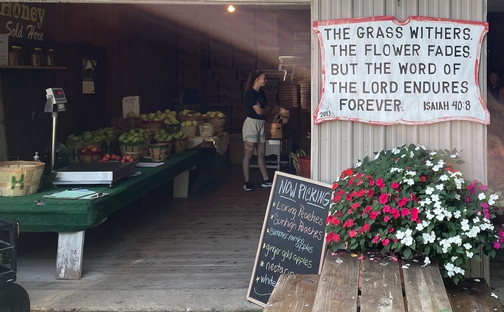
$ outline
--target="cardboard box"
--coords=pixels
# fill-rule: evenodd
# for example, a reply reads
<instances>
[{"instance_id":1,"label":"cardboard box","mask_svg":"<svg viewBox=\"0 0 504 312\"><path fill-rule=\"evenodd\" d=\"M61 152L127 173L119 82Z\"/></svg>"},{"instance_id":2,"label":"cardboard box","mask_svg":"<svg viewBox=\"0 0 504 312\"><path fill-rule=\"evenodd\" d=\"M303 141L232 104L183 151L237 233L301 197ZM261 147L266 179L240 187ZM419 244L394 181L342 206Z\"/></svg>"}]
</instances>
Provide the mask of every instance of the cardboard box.
<instances>
[{"instance_id":1,"label":"cardboard box","mask_svg":"<svg viewBox=\"0 0 504 312\"><path fill-rule=\"evenodd\" d=\"M291 136L291 129L289 124L277 123L266 123L265 125L266 139L279 139L286 138Z\"/></svg>"}]
</instances>

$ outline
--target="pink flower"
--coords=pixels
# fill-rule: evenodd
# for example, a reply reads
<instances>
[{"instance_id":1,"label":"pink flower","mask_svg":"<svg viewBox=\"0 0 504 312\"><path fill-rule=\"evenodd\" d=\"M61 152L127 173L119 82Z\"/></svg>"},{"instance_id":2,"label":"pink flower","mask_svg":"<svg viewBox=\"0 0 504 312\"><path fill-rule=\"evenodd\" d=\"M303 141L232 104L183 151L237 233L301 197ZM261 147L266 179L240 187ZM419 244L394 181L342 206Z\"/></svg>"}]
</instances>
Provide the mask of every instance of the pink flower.
<instances>
[{"instance_id":1,"label":"pink flower","mask_svg":"<svg viewBox=\"0 0 504 312\"><path fill-rule=\"evenodd\" d=\"M369 213L372 209L372 206L368 205L364 210L365 213Z\"/></svg>"},{"instance_id":2,"label":"pink flower","mask_svg":"<svg viewBox=\"0 0 504 312\"><path fill-rule=\"evenodd\" d=\"M356 209L360 206L360 203L356 202L354 203L353 203L351 207L355 210Z\"/></svg>"},{"instance_id":3,"label":"pink flower","mask_svg":"<svg viewBox=\"0 0 504 312\"><path fill-rule=\"evenodd\" d=\"M388 205L386 205L382 210L383 213L387 213L390 212L390 206Z\"/></svg>"},{"instance_id":4,"label":"pink flower","mask_svg":"<svg viewBox=\"0 0 504 312\"><path fill-rule=\"evenodd\" d=\"M380 187L380 189L383 184L384 184L383 179L384 178L380 178L376 180L376 185Z\"/></svg>"},{"instance_id":5,"label":"pink flower","mask_svg":"<svg viewBox=\"0 0 504 312\"><path fill-rule=\"evenodd\" d=\"M382 244L385 246L389 244L390 240L388 239L384 239L383 241L382 239Z\"/></svg>"},{"instance_id":6,"label":"pink flower","mask_svg":"<svg viewBox=\"0 0 504 312\"><path fill-rule=\"evenodd\" d=\"M326 224L331 224L335 226L338 226L339 225L341 221L337 218L333 216L328 216L326 220Z\"/></svg>"},{"instance_id":7,"label":"pink flower","mask_svg":"<svg viewBox=\"0 0 504 312\"><path fill-rule=\"evenodd\" d=\"M495 249L500 249L501 248L501 244L497 241L498 242L494 242L493 247Z\"/></svg>"},{"instance_id":8,"label":"pink flower","mask_svg":"<svg viewBox=\"0 0 504 312\"><path fill-rule=\"evenodd\" d=\"M343 225L343 229L344 228L348 227L349 228L353 226L354 225L354 221L351 219L346 221L345 221Z\"/></svg>"},{"instance_id":9,"label":"pink flower","mask_svg":"<svg viewBox=\"0 0 504 312\"><path fill-rule=\"evenodd\" d=\"M391 194L384 193L380 195L379 200L380 204L386 204L390 195Z\"/></svg>"},{"instance_id":10,"label":"pink flower","mask_svg":"<svg viewBox=\"0 0 504 312\"><path fill-rule=\"evenodd\" d=\"M413 221L417 221L418 219L418 215L419 211L418 208L415 207L411 209L411 220Z\"/></svg>"},{"instance_id":11,"label":"pink flower","mask_svg":"<svg viewBox=\"0 0 504 312\"><path fill-rule=\"evenodd\" d=\"M377 216L381 213L379 211L375 211L370 213L370 217L372 220L376 220Z\"/></svg>"},{"instance_id":12,"label":"pink flower","mask_svg":"<svg viewBox=\"0 0 504 312\"><path fill-rule=\"evenodd\" d=\"M488 203L483 203L479 206L483 207L483 209L488 209L489 206Z\"/></svg>"},{"instance_id":13,"label":"pink flower","mask_svg":"<svg viewBox=\"0 0 504 312\"><path fill-rule=\"evenodd\" d=\"M389 228L388 231L388 233L392 233L394 230L394 228Z\"/></svg>"},{"instance_id":14,"label":"pink flower","mask_svg":"<svg viewBox=\"0 0 504 312\"><path fill-rule=\"evenodd\" d=\"M348 236L351 238L355 237L357 234L358 233L354 230L350 230L352 231L349 231Z\"/></svg>"},{"instance_id":15,"label":"pink flower","mask_svg":"<svg viewBox=\"0 0 504 312\"><path fill-rule=\"evenodd\" d=\"M377 235L373 238L372 243L377 244L378 243L380 238L379 235Z\"/></svg>"},{"instance_id":16,"label":"pink flower","mask_svg":"<svg viewBox=\"0 0 504 312\"><path fill-rule=\"evenodd\" d=\"M401 210L401 216L404 216L402 217L409 215L410 212L408 208L405 208Z\"/></svg>"},{"instance_id":17,"label":"pink flower","mask_svg":"<svg viewBox=\"0 0 504 312\"><path fill-rule=\"evenodd\" d=\"M485 185L481 184L480 186L480 190L483 191L485 191L489 188Z\"/></svg>"},{"instance_id":18,"label":"pink flower","mask_svg":"<svg viewBox=\"0 0 504 312\"><path fill-rule=\"evenodd\" d=\"M400 200L399 199L398 206L399 207L403 207L409 200L409 199L405 197L403 198Z\"/></svg>"},{"instance_id":19,"label":"pink flower","mask_svg":"<svg viewBox=\"0 0 504 312\"><path fill-rule=\"evenodd\" d=\"M370 225L367 223L366 222L363 226L364 231L369 231L370 229Z\"/></svg>"},{"instance_id":20,"label":"pink flower","mask_svg":"<svg viewBox=\"0 0 504 312\"><path fill-rule=\"evenodd\" d=\"M398 189L399 187L399 183L397 182L392 182L391 187L394 189Z\"/></svg>"},{"instance_id":21,"label":"pink flower","mask_svg":"<svg viewBox=\"0 0 504 312\"><path fill-rule=\"evenodd\" d=\"M384 222L388 222L389 218L390 217L386 216L384 218Z\"/></svg>"}]
</instances>

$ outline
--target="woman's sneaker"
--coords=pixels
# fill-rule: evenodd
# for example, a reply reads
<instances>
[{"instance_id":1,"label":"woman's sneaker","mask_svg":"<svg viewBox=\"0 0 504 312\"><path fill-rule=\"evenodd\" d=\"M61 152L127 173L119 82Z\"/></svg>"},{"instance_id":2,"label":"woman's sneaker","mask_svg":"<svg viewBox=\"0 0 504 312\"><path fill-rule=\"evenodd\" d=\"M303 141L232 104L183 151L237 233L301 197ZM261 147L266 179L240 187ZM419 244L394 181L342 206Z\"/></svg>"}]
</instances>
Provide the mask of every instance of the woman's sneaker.
<instances>
[{"instance_id":1,"label":"woman's sneaker","mask_svg":"<svg viewBox=\"0 0 504 312\"><path fill-rule=\"evenodd\" d=\"M272 179L267 179L269 180L264 180L261 185L262 187L267 188L272 187Z\"/></svg>"},{"instance_id":2,"label":"woman's sneaker","mask_svg":"<svg viewBox=\"0 0 504 312\"><path fill-rule=\"evenodd\" d=\"M243 189L247 191L251 191L253 190L253 186L251 182L249 180L247 183L246 181L243 187Z\"/></svg>"}]
</instances>

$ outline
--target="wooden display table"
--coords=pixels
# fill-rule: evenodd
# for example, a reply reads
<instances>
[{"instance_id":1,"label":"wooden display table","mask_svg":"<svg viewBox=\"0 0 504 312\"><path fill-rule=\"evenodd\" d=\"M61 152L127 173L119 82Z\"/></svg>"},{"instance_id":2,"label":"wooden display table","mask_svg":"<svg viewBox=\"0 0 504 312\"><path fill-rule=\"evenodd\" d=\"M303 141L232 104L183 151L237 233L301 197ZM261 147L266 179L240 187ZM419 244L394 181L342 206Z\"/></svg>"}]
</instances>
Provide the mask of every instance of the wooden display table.
<instances>
[{"instance_id":1,"label":"wooden display table","mask_svg":"<svg viewBox=\"0 0 504 312\"><path fill-rule=\"evenodd\" d=\"M183 198L188 196L189 174L189 169L199 164L202 156L202 152L189 150L179 154L173 154L167 158L162 166L151 168L136 168L141 174L137 176L124 178L116 183L114 188L109 188L104 185L85 185L81 187L100 193L108 193L109 195L91 200L77 199L61 199L43 198L44 195L64 190L64 187L56 188L49 182L45 182L43 188L36 194L20 197L0 197L0 218L12 221L18 221L21 232L59 232L56 271L56 279L80 279L82 272L82 266L84 239L85 230L100 224L112 213L122 208L168 182L174 180L173 197Z\"/></svg>"}]
</instances>

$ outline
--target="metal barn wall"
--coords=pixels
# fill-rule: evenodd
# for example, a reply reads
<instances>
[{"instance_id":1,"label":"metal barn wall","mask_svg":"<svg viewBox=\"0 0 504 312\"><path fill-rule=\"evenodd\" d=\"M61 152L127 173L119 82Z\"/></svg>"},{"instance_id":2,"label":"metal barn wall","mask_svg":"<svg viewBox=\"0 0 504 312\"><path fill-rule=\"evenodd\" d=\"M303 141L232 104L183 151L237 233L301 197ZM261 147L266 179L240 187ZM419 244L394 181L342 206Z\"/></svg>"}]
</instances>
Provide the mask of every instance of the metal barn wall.
<instances>
[{"instance_id":1,"label":"metal barn wall","mask_svg":"<svg viewBox=\"0 0 504 312\"><path fill-rule=\"evenodd\" d=\"M465 163L461 168L467 180L477 179L486 183L487 179L486 143L487 125L464 121L444 122L421 126L375 126L362 123L345 121L332 121L312 126L311 161L312 179L332 183L340 174L342 170L355 165L357 160L378 151L412 143L422 144L429 148L439 149L444 148L462 150L461 156ZM409 16L427 16L476 21L486 21L486 0L312 0L312 20L321 20L382 16L393 16L398 20L405 20ZM319 42L313 32L312 37L312 113L316 108L319 100L321 79ZM482 46L479 81L483 98L486 99L486 39ZM471 265L471 276L484 276L488 279L488 260L481 262L476 262Z\"/></svg>"}]
</instances>

